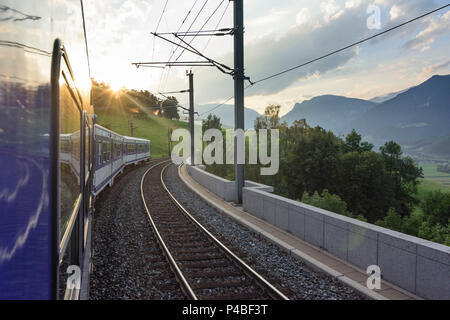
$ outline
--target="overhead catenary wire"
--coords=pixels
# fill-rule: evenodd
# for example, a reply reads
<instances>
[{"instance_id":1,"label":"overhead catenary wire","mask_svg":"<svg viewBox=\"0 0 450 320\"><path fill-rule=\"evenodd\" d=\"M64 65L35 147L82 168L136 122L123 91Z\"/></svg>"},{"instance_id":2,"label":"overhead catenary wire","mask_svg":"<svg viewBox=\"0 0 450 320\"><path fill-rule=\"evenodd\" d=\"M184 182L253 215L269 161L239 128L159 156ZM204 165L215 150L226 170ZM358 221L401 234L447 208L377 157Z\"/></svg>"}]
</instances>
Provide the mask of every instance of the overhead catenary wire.
<instances>
[{"instance_id":1,"label":"overhead catenary wire","mask_svg":"<svg viewBox=\"0 0 450 320\"><path fill-rule=\"evenodd\" d=\"M188 31L190 31L192 27L199 17L201 13L209 1L210 0L205 0L205 1L194 19L190 25L188 29ZM170 65L169 68L167 72L165 81L164 82L164 88L166 87L169 77L171 69ZM178 50L179 46L177 46L170 56L168 60L169 61L171 60L177 50ZM158 92L161 88L161 84L163 80L164 75L164 71L161 76L160 82L158 88ZM181 29L181 25L180 27L179 31ZM177 58L176 62L178 60Z\"/></svg>"},{"instance_id":2,"label":"overhead catenary wire","mask_svg":"<svg viewBox=\"0 0 450 320\"><path fill-rule=\"evenodd\" d=\"M226 6L224 11L221 16L215 28L213 28L217 30L219 27L219 26L228 10L229 6L231 2L232 1L229 1ZM202 51L205 52L209 45L213 37L213 35L211 35Z\"/></svg>"},{"instance_id":3,"label":"overhead catenary wire","mask_svg":"<svg viewBox=\"0 0 450 320\"><path fill-rule=\"evenodd\" d=\"M213 111L226 104L226 103L234 98L234 95L228 98L228 99L214 107L206 112L201 113L199 116L201 116L212 112Z\"/></svg>"},{"instance_id":4,"label":"overhead catenary wire","mask_svg":"<svg viewBox=\"0 0 450 320\"><path fill-rule=\"evenodd\" d=\"M191 23L187 30L187 32L189 32L199 17L201 13L205 7L209 0L205 0L205 1L194 19ZM170 56L168 60L169 61L171 60L175 53L178 49L179 47L177 46ZM178 33L181 29L181 26L178 31L177 31Z\"/></svg>"},{"instance_id":5,"label":"overhead catenary wire","mask_svg":"<svg viewBox=\"0 0 450 320\"><path fill-rule=\"evenodd\" d=\"M159 27L162 20L162 18L166 10L168 4L168 0L166 0L165 4L162 11L156 27L155 29L155 33L157 32ZM152 58L152 62L154 60L155 48L155 38L153 38ZM160 82L161 84L162 77L160 80ZM160 87L160 83L159 85Z\"/></svg>"},{"instance_id":6,"label":"overhead catenary wire","mask_svg":"<svg viewBox=\"0 0 450 320\"><path fill-rule=\"evenodd\" d=\"M177 31L178 32L179 32L184 24L187 20L198 1L199 0L195 0L192 6L182 21ZM169 58L169 60L171 59L176 50L174 50L174 45L173 43L170 49L170 50L172 53ZM158 90L160 89L162 80L164 75L164 70L161 75L160 81L158 86ZM167 76L166 81L166 83L170 72L170 67L168 73L167 71ZM165 67L162 67L162 69L165 69ZM153 59L155 57L152 57L152 61ZM155 41L155 36L154 39ZM155 32L156 34L156 31ZM155 42L154 43L155 45Z\"/></svg>"},{"instance_id":7,"label":"overhead catenary wire","mask_svg":"<svg viewBox=\"0 0 450 320\"><path fill-rule=\"evenodd\" d=\"M247 89L259 83L269 80L287 73L300 68L318 61L328 57L365 42L369 41L382 35L395 30L437 12L442 10L450 6L450 4L447 4L438 8L416 17L406 21L400 24L385 30L369 37L365 38L346 46L328 53L319 57L313 59L306 62L268 76L257 80L244 88ZM229 101L235 97L233 96L206 112L203 112L200 116L211 112L224 105Z\"/></svg>"},{"instance_id":8,"label":"overhead catenary wire","mask_svg":"<svg viewBox=\"0 0 450 320\"><path fill-rule=\"evenodd\" d=\"M199 51L191 45L190 45L180 37L174 34L176 38L186 45L186 47L180 46L186 50L201 57L205 59L204 61L192 61L178 62L176 61L172 62L168 61L164 62L137 62L132 64L138 67L145 65L150 66L160 65L171 66L189 65L190 66L213 66L217 68L222 72L228 74L233 75L234 70L231 68L223 64L205 56ZM158 34L153 34L156 36L170 43L175 43L175 42L162 36Z\"/></svg>"},{"instance_id":9,"label":"overhead catenary wire","mask_svg":"<svg viewBox=\"0 0 450 320\"><path fill-rule=\"evenodd\" d=\"M195 34L199 33L199 35L202 35L206 33L226 32L230 32L234 30L231 28L223 28L221 29L204 30L198 31L191 31L179 32L181 31L174 32L170 32L158 33L158 35L171 35L175 34L179 36L192 36Z\"/></svg>"},{"instance_id":10,"label":"overhead catenary wire","mask_svg":"<svg viewBox=\"0 0 450 320\"><path fill-rule=\"evenodd\" d=\"M192 39L190 40L189 45L192 44L192 43L198 35L203 29L215 14L222 5L223 4L225 0L222 0L219 4L210 15L208 18L197 33L198 34L194 35ZM182 56L185 51L185 49L183 49L183 50L180 54L176 59L175 61L179 61L177 60ZM184 37L183 38L184 40Z\"/></svg>"},{"instance_id":11,"label":"overhead catenary wire","mask_svg":"<svg viewBox=\"0 0 450 320\"><path fill-rule=\"evenodd\" d=\"M163 10L161 14L155 30L156 33L158 29L162 20L164 14L166 10L168 3L169 0L166 0L165 4L163 8Z\"/></svg>"}]
</instances>

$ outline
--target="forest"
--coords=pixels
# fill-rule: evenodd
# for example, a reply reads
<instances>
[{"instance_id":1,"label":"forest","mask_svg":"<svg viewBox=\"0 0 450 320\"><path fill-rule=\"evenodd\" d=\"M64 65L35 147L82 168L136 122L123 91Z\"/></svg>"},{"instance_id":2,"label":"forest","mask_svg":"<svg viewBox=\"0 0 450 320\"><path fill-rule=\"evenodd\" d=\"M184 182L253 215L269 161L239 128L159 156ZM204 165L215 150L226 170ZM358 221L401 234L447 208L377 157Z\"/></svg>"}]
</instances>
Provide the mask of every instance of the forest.
<instances>
[{"instance_id":1,"label":"forest","mask_svg":"<svg viewBox=\"0 0 450 320\"><path fill-rule=\"evenodd\" d=\"M261 129L279 129L280 171L274 176L260 176L260 165L245 164L245 178L274 187L276 194L322 208L333 212L376 224L380 226L450 246L450 194L439 191L429 192L422 196L418 197L418 188L423 176L423 170L410 157L404 156L401 146L394 141L387 142L377 151L371 143L363 141L361 135L354 130L346 136L339 136L318 126L313 128L308 125L306 119L297 120L290 126L280 122L280 106L270 105L266 109L264 114L256 119L254 128L257 133ZM234 181L234 165L207 165L207 171ZM222 129L219 118L211 115L203 123L203 131L212 128Z\"/></svg>"}]
</instances>

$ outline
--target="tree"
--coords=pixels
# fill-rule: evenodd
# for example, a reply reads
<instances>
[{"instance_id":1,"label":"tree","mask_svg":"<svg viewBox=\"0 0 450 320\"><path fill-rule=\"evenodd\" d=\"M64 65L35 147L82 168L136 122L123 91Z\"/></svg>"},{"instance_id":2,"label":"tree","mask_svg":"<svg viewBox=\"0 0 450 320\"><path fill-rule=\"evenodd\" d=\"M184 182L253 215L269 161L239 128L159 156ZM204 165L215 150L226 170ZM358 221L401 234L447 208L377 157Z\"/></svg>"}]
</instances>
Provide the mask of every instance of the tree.
<instances>
[{"instance_id":1,"label":"tree","mask_svg":"<svg viewBox=\"0 0 450 320\"><path fill-rule=\"evenodd\" d=\"M417 192L417 186L419 183L419 178L423 177L423 172L421 168L417 167L412 158L408 157L403 158L401 146L393 141L390 141L380 148L381 154L385 163L386 169L390 176L393 195L391 205L395 210L395 211L403 217L408 215L418 203L415 195Z\"/></svg>"},{"instance_id":2,"label":"tree","mask_svg":"<svg viewBox=\"0 0 450 320\"><path fill-rule=\"evenodd\" d=\"M450 193L443 193L440 191L435 191L428 194L423 201L421 206L424 212L424 215L431 225L434 225L439 223L444 226L449 224L450 216Z\"/></svg>"},{"instance_id":3,"label":"tree","mask_svg":"<svg viewBox=\"0 0 450 320\"><path fill-rule=\"evenodd\" d=\"M426 221L421 226L419 230L418 236L425 239L435 242L444 244L448 246L450 246L450 225L444 226L439 223L433 226L430 222Z\"/></svg>"},{"instance_id":4,"label":"tree","mask_svg":"<svg viewBox=\"0 0 450 320\"><path fill-rule=\"evenodd\" d=\"M382 219L377 221L375 224L385 228L397 231L402 232L404 222L401 216L397 213L395 211L393 208L390 208L386 216Z\"/></svg>"},{"instance_id":5,"label":"tree","mask_svg":"<svg viewBox=\"0 0 450 320\"><path fill-rule=\"evenodd\" d=\"M345 144L343 145L343 149L345 153L350 152L359 152L372 151L374 145L367 142L361 142L362 138L360 134L359 134L353 129L351 133L346 136L345 140Z\"/></svg>"},{"instance_id":6,"label":"tree","mask_svg":"<svg viewBox=\"0 0 450 320\"><path fill-rule=\"evenodd\" d=\"M268 105L265 110L264 115L257 117L255 121L254 127L257 132L260 129L277 129L282 125L280 122L280 117L279 115L281 106L279 105Z\"/></svg>"},{"instance_id":7,"label":"tree","mask_svg":"<svg viewBox=\"0 0 450 320\"><path fill-rule=\"evenodd\" d=\"M317 127L306 131L303 127L294 129L297 135L291 135L291 145L287 158L281 167L281 171L283 178L283 188L287 195L292 198L297 199L301 197L305 191L312 192L316 191L321 192L325 189L332 191L336 190L336 178L338 171L338 160L340 153L341 145L342 141L331 132Z\"/></svg>"},{"instance_id":8,"label":"tree","mask_svg":"<svg viewBox=\"0 0 450 320\"><path fill-rule=\"evenodd\" d=\"M167 99L163 101L162 106L162 113L163 117L170 119L179 119L180 117L178 113L178 105L179 107L178 100L174 97L168 97Z\"/></svg>"},{"instance_id":9,"label":"tree","mask_svg":"<svg viewBox=\"0 0 450 320\"><path fill-rule=\"evenodd\" d=\"M355 214L361 214L368 219L372 223L379 219L382 219L388 212L392 198L392 189L390 177L385 168L385 164L380 154L370 151L364 152L351 152L340 156L338 172L339 176L335 193L341 196L346 202L350 211Z\"/></svg>"},{"instance_id":10,"label":"tree","mask_svg":"<svg viewBox=\"0 0 450 320\"><path fill-rule=\"evenodd\" d=\"M209 129L215 129L222 130L222 128L221 119L215 115L211 114L209 114L207 118L207 119L202 120L202 129L203 133L207 131Z\"/></svg>"}]
</instances>

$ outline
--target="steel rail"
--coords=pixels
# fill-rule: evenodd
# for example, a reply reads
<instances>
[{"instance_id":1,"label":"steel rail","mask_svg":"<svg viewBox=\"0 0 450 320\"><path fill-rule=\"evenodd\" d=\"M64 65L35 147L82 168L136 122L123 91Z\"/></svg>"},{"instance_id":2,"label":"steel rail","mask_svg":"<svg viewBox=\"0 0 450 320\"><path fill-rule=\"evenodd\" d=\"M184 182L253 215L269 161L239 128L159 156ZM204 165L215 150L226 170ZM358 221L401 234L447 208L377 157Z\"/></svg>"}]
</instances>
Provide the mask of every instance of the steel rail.
<instances>
[{"instance_id":1,"label":"steel rail","mask_svg":"<svg viewBox=\"0 0 450 320\"><path fill-rule=\"evenodd\" d=\"M163 187L173 202L190 221L203 233L227 255L230 258L239 266L244 273L252 279L269 294L273 299L278 300L288 300L290 299L286 296L271 284L262 276L241 259L223 244L194 218L181 204L173 195L168 189L164 181L163 176L165 171L171 164L169 163L162 169L160 177L161 179L161 183Z\"/></svg>"},{"instance_id":2,"label":"steel rail","mask_svg":"<svg viewBox=\"0 0 450 320\"><path fill-rule=\"evenodd\" d=\"M140 186L142 199L149 221L152 226L154 233L163 252L166 257L169 261L170 267L175 274L176 278L180 285L182 290L187 296L189 298L193 300L198 300L198 299L193 290L189 284L186 278L178 266L163 239L152 217L146 202L144 194L144 182L145 178L150 171L154 168L167 162L172 160L167 160L158 163L149 168L144 174L141 180Z\"/></svg>"}]
</instances>

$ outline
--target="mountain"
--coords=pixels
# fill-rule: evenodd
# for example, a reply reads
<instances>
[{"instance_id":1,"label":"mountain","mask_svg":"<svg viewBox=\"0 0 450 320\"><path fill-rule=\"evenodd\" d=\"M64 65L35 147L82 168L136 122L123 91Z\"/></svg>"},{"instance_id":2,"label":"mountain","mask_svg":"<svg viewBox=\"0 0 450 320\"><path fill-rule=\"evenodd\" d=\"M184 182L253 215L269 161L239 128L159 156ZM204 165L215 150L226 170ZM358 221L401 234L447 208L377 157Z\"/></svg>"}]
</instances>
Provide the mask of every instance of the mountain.
<instances>
[{"instance_id":1,"label":"mountain","mask_svg":"<svg viewBox=\"0 0 450 320\"><path fill-rule=\"evenodd\" d=\"M399 95L399 94L404 92L410 89L408 88L409 89L400 90L402 91L390 93L382 96L378 96L369 100L369 101L377 103L382 103L384 102L392 99Z\"/></svg>"},{"instance_id":2,"label":"mountain","mask_svg":"<svg viewBox=\"0 0 450 320\"><path fill-rule=\"evenodd\" d=\"M427 154L436 155L442 156L448 158L446 159L450 159L450 135L448 135L435 140L434 142L428 145L423 148L423 152Z\"/></svg>"},{"instance_id":3,"label":"mountain","mask_svg":"<svg viewBox=\"0 0 450 320\"><path fill-rule=\"evenodd\" d=\"M394 140L401 144L410 146L425 141L435 141L450 134L450 128L449 124L450 116L450 75L440 76L436 75L423 83L404 92L399 94L394 98L377 105L359 118L354 120L349 124L345 126L344 132L349 132L354 129L363 134L366 139L377 145L383 143L388 140Z\"/></svg>"},{"instance_id":4,"label":"mountain","mask_svg":"<svg viewBox=\"0 0 450 320\"><path fill-rule=\"evenodd\" d=\"M347 125L352 121L360 117L365 113L373 108L377 105L376 103L364 100L332 95L325 95L313 98L310 100L295 104L294 108L291 111L281 118L281 121L285 121L291 126L295 120L306 118L308 125L315 127L317 125L329 130L336 130Z\"/></svg>"},{"instance_id":5,"label":"mountain","mask_svg":"<svg viewBox=\"0 0 450 320\"><path fill-rule=\"evenodd\" d=\"M206 105L197 105L195 111L201 114L200 119L206 119L210 113L211 114L215 115L221 119L221 122L225 127L234 128L234 105L224 105L210 112L207 112L218 105L214 104L208 104ZM246 107L244 110L245 129L254 128L254 122L260 114L252 109Z\"/></svg>"}]
</instances>

